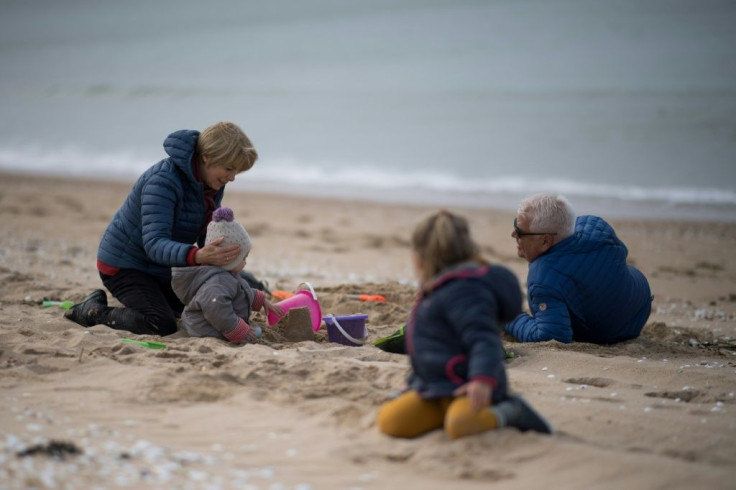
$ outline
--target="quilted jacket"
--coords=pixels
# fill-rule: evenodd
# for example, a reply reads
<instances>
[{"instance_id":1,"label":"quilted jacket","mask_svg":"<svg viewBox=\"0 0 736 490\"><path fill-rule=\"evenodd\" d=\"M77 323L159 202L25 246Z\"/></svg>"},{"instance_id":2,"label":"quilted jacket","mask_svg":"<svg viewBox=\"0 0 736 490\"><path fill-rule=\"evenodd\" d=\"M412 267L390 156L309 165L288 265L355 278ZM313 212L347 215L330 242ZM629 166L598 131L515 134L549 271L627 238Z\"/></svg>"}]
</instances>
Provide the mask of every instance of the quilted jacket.
<instances>
[{"instance_id":1,"label":"quilted jacket","mask_svg":"<svg viewBox=\"0 0 736 490\"><path fill-rule=\"evenodd\" d=\"M575 341L609 344L637 337L649 317L652 298L649 284L644 275L626 262L628 250L616 235L612 227L603 218L592 216L577 217L574 234L550 248L547 252L530 263L527 281L530 315L523 313L503 328L519 341L526 342L553 340L567 343Z\"/></svg>"},{"instance_id":2,"label":"quilted jacket","mask_svg":"<svg viewBox=\"0 0 736 490\"><path fill-rule=\"evenodd\" d=\"M234 274L216 266L197 266L199 267L172 268L172 289L185 306L181 319L181 326L192 337L215 337L224 340L232 340L230 335L237 327L241 320L248 322L252 311L259 309L264 295L252 289L243 276Z\"/></svg>"},{"instance_id":3,"label":"quilted jacket","mask_svg":"<svg viewBox=\"0 0 736 490\"><path fill-rule=\"evenodd\" d=\"M501 324L514 318L521 311L522 297L519 282L510 270L498 265L486 266L471 262L454 267L438 276L429 290L420 295L412 311L407 327L406 340L412 371L407 381L409 386L425 398L450 397L456 388L472 380L482 381L493 387L492 398L495 403L507 397L507 382L501 338Z\"/></svg>"},{"instance_id":4,"label":"quilted jacket","mask_svg":"<svg viewBox=\"0 0 736 490\"><path fill-rule=\"evenodd\" d=\"M110 266L125 269L134 269L169 279L171 266L187 266L187 254L194 244L203 245L207 225L203 183L197 181L193 173L192 160L199 132L194 130L180 130L169 135L164 142L164 149L169 156L152 166L140 176L121 207L116 213L105 231L98 249L98 260ZM215 196L215 208L220 206L224 191L224 186Z\"/></svg>"}]
</instances>

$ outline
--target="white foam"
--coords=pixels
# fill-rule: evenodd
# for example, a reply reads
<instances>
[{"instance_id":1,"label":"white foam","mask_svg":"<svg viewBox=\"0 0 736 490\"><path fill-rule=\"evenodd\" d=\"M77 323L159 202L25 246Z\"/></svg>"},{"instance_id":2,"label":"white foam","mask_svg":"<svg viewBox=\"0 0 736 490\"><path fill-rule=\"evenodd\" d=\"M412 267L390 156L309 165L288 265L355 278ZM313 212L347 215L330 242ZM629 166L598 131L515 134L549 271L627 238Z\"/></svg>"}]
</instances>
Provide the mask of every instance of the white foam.
<instances>
[{"instance_id":1,"label":"white foam","mask_svg":"<svg viewBox=\"0 0 736 490\"><path fill-rule=\"evenodd\" d=\"M704 188L680 186L653 186L604 184L555 178L531 177L520 175L491 176L481 175L467 177L439 172L381 168L376 165L339 162L306 162L289 159L270 161L262 159L246 174L241 174L229 188L342 198L352 197L381 201L447 204L514 209L519 197L538 192L553 192L565 195L575 202L598 203L591 208L608 211L610 215L666 216L687 219L712 218L718 220L735 221L736 215L729 217L736 206L736 192L730 189ZM0 148L0 169L37 174L97 178L120 178L133 180L156 161L156 157L129 152L109 153L95 153L68 146L50 152L39 148ZM612 201L616 202L615 209L609 209Z\"/></svg>"},{"instance_id":2,"label":"white foam","mask_svg":"<svg viewBox=\"0 0 736 490\"><path fill-rule=\"evenodd\" d=\"M248 180L305 186L318 185L343 186L353 188L372 188L378 190L412 189L428 191L489 194L496 193L527 194L542 192L554 192L573 197L578 196L607 199L618 199L628 201L651 201L675 204L687 204L736 205L736 192L726 189L684 187L678 186L647 187L634 185L610 185L551 178L530 178L517 175L491 177L482 175L464 178L447 173L427 172L412 172L382 169L372 166L303 165L293 161L281 161L255 167L248 176Z\"/></svg>"}]
</instances>

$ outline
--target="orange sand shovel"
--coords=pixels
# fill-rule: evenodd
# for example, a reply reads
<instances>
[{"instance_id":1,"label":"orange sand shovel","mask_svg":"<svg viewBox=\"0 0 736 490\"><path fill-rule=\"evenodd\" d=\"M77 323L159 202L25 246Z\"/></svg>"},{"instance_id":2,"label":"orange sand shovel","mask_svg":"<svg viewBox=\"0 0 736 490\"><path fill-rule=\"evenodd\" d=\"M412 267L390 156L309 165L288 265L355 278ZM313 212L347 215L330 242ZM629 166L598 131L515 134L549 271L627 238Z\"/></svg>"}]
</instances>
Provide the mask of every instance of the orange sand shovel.
<instances>
[{"instance_id":1,"label":"orange sand shovel","mask_svg":"<svg viewBox=\"0 0 736 490\"><path fill-rule=\"evenodd\" d=\"M346 297L353 299L358 299L363 302L386 302L386 297L379 295L355 294L351 294Z\"/></svg>"}]
</instances>

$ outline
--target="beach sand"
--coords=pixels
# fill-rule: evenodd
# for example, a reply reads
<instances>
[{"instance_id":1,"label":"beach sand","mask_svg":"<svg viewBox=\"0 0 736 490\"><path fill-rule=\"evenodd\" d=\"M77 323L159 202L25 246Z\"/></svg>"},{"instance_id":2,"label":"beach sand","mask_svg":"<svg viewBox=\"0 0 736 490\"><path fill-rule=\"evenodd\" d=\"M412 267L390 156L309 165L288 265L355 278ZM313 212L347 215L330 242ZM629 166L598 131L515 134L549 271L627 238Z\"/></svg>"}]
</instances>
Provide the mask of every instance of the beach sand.
<instances>
[{"instance_id":1,"label":"beach sand","mask_svg":"<svg viewBox=\"0 0 736 490\"><path fill-rule=\"evenodd\" d=\"M41 307L41 300L79 300L101 284L94 265L99 237L132 184L44 178L0 173L0 488L119 488L478 489L483 488L648 489L735 488L736 455L736 224L647 221L611 221L629 248L629 259L649 277L655 297L653 313L640 338L614 346L557 343L521 344L506 338L506 347L516 355L507 364L512 389L523 394L557 429L553 437L504 429L451 442L440 430L414 440L393 440L376 432L374 414L387 395L401 387L408 365L406 356L385 353L372 346L350 347L326 341L324 325L311 341L292 342L265 336L259 343L236 347L214 339L140 337L100 326L85 329L63 318L61 307ZM293 290L305 280L315 287L325 314L367 313L369 340L389 334L405 322L415 294L408 239L415 223L434 208L228 192L223 204L232 207L255 241L247 267L275 290ZM475 209L453 209L468 217L486 258L514 269L523 283L528 265L516 256L509 213ZM360 293L385 295L386 303L364 303L349 296ZM163 350L120 341L125 338L165 342ZM262 315L253 320L268 329Z\"/></svg>"}]
</instances>

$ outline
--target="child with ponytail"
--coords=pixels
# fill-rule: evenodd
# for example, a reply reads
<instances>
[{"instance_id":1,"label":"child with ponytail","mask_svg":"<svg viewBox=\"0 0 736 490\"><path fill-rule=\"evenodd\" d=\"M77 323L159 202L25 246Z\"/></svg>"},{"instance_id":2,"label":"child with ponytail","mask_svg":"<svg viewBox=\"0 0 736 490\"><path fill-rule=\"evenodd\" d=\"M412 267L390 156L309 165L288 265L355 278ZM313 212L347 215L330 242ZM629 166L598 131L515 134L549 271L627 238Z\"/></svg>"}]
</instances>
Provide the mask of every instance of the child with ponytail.
<instances>
[{"instance_id":1,"label":"child with ponytail","mask_svg":"<svg viewBox=\"0 0 736 490\"><path fill-rule=\"evenodd\" d=\"M467 221L462 217L446 211L441 211L421 221L412 235L413 260L421 288L406 327L406 346L412 370L407 380L408 389L379 408L376 425L382 433L395 437L412 438L442 427L447 435L452 439L506 426L552 434L552 427L522 397L509 394L500 332L502 325L514 319L521 311L522 298L519 282L511 271L501 265L491 265L480 257L479 250L472 238Z\"/></svg>"}]
</instances>

